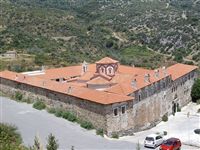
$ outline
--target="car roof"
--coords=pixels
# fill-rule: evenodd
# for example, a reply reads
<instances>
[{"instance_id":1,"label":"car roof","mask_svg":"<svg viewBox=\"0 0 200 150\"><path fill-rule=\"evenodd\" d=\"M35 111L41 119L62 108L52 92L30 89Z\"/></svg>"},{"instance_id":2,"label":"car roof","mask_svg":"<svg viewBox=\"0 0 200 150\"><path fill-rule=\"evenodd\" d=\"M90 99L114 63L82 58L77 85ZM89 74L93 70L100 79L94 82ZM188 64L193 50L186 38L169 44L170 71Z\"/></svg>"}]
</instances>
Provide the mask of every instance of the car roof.
<instances>
[{"instance_id":1,"label":"car roof","mask_svg":"<svg viewBox=\"0 0 200 150\"><path fill-rule=\"evenodd\" d=\"M171 142L179 141L181 141L177 138L170 138L166 140L169 141L173 141Z\"/></svg>"},{"instance_id":2,"label":"car roof","mask_svg":"<svg viewBox=\"0 0 200 150\"><path fill-rule=\"evenodd\" d=\"M151 134L146 137L155 137L160 135L157 134Z\"/></svg>"}]
</instances>

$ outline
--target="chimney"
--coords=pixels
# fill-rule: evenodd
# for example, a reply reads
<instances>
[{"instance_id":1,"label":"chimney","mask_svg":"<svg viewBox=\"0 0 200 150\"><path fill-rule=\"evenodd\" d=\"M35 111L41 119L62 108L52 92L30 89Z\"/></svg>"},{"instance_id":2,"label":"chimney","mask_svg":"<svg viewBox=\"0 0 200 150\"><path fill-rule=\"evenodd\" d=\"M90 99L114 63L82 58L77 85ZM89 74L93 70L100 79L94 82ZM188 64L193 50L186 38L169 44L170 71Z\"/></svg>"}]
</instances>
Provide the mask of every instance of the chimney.
<instances>
[{"instance_id":1,"label":"chimney","mask_svg":"<svg viewBox=\"0 0 200 150\"><path fill-rule=\"evenodd\" d=\"M167 70L165 66L162 67L164 68L162 68L164 76L167 76Z\"/></svg>"},{"instance_id":2,"label":"chimney","mask_svg":"<svg viewBox=\"0 0 200 150\"><path fill-rule=\"evenodd\" d=\"M144 78L145 82L149 83L150 81L150 74L145 74Z\"/></svg>"},{"instance_id":3,"label":"chimney","mask_svg":"<svg viewBox=\"0 0 200 150\"><path fill-rule=\"evenodd\" d=\"M69 94L71 94L72 90L72 88L73 87L69 86L67 92Z\"/></svg>"},{"instance_id":4,"label":"chimney","mask_svg":"<svg viewBox=\"0 0 200 150\"><path fill-rule=\"evenodd\" d=\"M16 73L15 80L18 80L18 75Z\"/></svg>"},{"instance_id":5,"label":"chimney","mask_svg":"<svg viewBox=\"0 0 200 150\"><path fill-rule=\"evenodd\" d=\"M43 65L41 68L42 73L43 72L45 72L45 67Z\"/></svg>"},{"instance_id":6,"label":"chimney","mask_svg":"<svg viewBox=\"0 0 200 150\"><path fill-rule=\"evenodd\" d=\"M88 64L85 60L82 65L82 74L83 74L88 71Z\"/></svg>"},{"instance_id":7,"label":"chimney","mask_svg":"<svg viewBox=\"0 0 200 150\"><path fill-rule=\"evenodd\" d=\"M137 88L137 80L135 79L131 81L131 84L132 88Z\"/></svg>"},{"instance_id":8,"label":"chimney","mask_svg":"<svg viewBox=\"0 0 200 150\"><path fill-rule=\"evenodd\" d=\"M159 69L157 70L156 68L155 73L155 77L158 78L159 78Z\"/></svg>"}]
</instances>

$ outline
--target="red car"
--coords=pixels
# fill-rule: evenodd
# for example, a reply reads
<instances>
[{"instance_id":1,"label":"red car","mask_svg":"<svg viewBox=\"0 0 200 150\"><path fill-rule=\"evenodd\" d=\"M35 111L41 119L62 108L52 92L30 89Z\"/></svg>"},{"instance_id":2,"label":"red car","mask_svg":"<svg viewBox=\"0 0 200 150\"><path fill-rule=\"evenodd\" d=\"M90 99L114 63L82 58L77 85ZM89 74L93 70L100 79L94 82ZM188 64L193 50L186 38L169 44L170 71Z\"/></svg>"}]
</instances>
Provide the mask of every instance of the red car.
<instances>
[{"instance_id":1,"label":"red car","mask_svg":"<svg viewBox=\"0 0 200 150\"><path fill-rule=\"evenodd\" d=\"M171 138L169 139L168 139L161 144L160 149L161 150L180 150L181 148L181 141L177 138Z\"/></svg>"}]
</instances>

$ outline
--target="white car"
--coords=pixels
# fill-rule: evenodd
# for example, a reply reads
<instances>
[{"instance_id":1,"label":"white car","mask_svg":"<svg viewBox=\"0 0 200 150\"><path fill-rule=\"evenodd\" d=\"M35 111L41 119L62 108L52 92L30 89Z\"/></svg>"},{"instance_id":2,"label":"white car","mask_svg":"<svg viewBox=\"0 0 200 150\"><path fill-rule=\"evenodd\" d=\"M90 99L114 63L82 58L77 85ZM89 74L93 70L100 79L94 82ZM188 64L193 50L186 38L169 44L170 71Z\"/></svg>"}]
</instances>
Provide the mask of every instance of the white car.
<instances>
[{"instance_id":1,"label":"white car","mask_svg":"<svg viewBox=\"0 0 200 150\"><path fill-rule=\"evenodd\" d=\"M154 134L150 134L152 135L148 135L145 139L144 144L145 147L151 147L155 148L163 143L163 141L164 141L162 136L160 135Z\"/></svg>"}]
</instances>

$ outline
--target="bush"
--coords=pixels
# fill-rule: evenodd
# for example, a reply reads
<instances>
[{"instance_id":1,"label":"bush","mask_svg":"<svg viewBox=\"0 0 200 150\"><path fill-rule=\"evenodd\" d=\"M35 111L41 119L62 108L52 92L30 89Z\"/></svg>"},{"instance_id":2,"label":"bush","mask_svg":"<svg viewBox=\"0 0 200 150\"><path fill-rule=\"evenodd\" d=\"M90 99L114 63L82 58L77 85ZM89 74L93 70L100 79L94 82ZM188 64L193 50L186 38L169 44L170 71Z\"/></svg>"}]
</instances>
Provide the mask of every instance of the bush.
<instances>
[{"instance_id":1,"label":"bush","mask_svg":"<svg viewBox=\"0 0 200 150\"><path fill-rule=\"evenodd\" d=\"M77 120L76 116L72 113L68 112L68 116L67 120L72 121L70 122L75 122Z\"/></svg>"},{"instance_id":2,"label":"bush","mask_svg":"<svg viewBox=\"0 0 200 150\"><path fill-rule=\"evenodd\" d=\"M163 114L162 121L167 122L168 120L168 116L165 114L164 116Z\"/></svg>"},{"instance_id":3,"label":"bush","mask_svg":"<svg viewBox=\"0 0 200 150\"><path fill-rule=\"evenodd\" d=\"M24 150L24 148L22 148L21 143L22 145L22 140L21 135L17 132L17 128L15 126L7 125L9 124L0 123L0 148L3 150Z\"/></svg>"},{"instance_id":4,"label":"bush","mask_svg":"<svg viewBox=\"0 0 200 150\"><path fill-rule=\"evenodd\" d=\"M53 114L57 113L56 112L56 109L52 107L48 108L47 107L47 112Z\"/></svg>"},{"instance_id":5,"label":"bush","mask_svg":"<svg viewBox=\"0 0 200 150\"><path fill-rule=\"evenodd\" d=\"M119 137L119 135L118 134L114 132L113 134L112 132L112 138L118 139Z\"/></svg>"},{"instance_id":6,"label":"bush","mask_svg":"<svg viewBox=\"0 0 200 150\"><path fill-rule=\"evenodd\" d=\"M163 134L166 135L167 135L167 131L163 131Z\"/></svg>"},{"instance_id":7,"label":"bush","mask_svg":"<svg viewBox=\"0 0 200 150\"><path fill-rule=\"evenodd\" d=\"M200 113L200 107L197 112L198 113Z\"/></svg>"},{"instance_id":8,"label":"bush","mask_svg":"<svg viewBox=\"0 0 200 150\"><path fill-rule=\"evenodd\" d=\"M65 111L62 112L62 116L64 119L68 119L68 118L70 114L69 112Z\"/></svg>"},{"instance_id":9,"label":"bush","mask_svg":"<svg viewBox=\"0 0 200 150\"><path fill-rule=\"evenodd\" d=\"M80 123L81 127L82 127L89 130L94 129L94 128L91 122L85 121L81 121L81 125Z\"/></svg>"},{"instance_id":10,"label":"bush","mask_svg":"<svg viewBox=\"0 0 200 150\"><path fill-rule=\"evenodd\" d=\"M62 117L63 113L63 110L61 109L57 109L55 113L55 116L58 117Z\"/></svg>"},{"instance_id":11,"label":"bush","mask_svg":"<svg viewBox=\"0 0 200 150\"><path fill-rule=\"evenodd\" d=\"M15 95L15 99L19 101L22 101L23 97L22 93L18 92L16 92Z\"/></svg>"},{"instance_id":12,"label":"bush","mask_svg":"<svg viewBox=\"0 0 200 150\"><path fill-rule=\"evenodd\" d=\"M200 103L200 99L198 100L196 101L198 102L196 102L198 106Z\"/></svg>"},{"instance_id":13,"label":"bush","mask_svg":"<svg viewBox=\"0 0 200 150\"><path fill-rule=\"evenodd\" d=\"M200 79L197 79L192 87L191 95L192 99L193 102L197 102L198 99L200 99Z\"/></svg>"},{"instance_id":14,"label":"bush","mask_svg":"<svg viewBox=\"0 0 200 150\"><path fill-rule=\"evenodd\" d=\"M47 150L57 150L59 146L58 141L57 139L56 141L55 135L54 137L51 133L48 137L48 142L46 146Z\"/></svg>"},{"instance_id":15,"label":"bush","mask_svg":"<svg viewBox=\"0 0 200 150\"><path fill-rule=\"evenodd\" d=\"M96 134L102 136L103 137L104 136L104 132L103 129L97 129L96 132Z\"/></svg>"},{"instance_id":16,"label":"bush","mask_svg":"<svg viewBox=\"0 0 200 150\"><path fill-rule=\"evenodd\" d=\"M40 101L38 101L33 104L33 108L40 110L47 108L45 107L47 106L43 103L45 102L43 102L39 100Z\"/></svg>"},{"instance_id":17,"label":"bush","mask_svg":"<svg viewBox=\"0 0 200 150\"><path fill-rule=\"evenodd\" d=\"M177 112L181 112L181 108L179 107L177 107Z\"/></svg>"}]
</instances>

